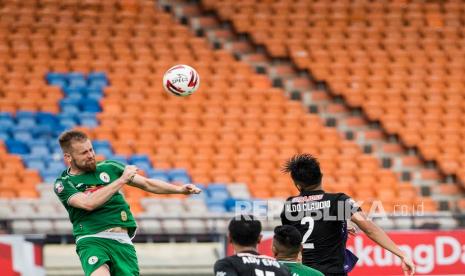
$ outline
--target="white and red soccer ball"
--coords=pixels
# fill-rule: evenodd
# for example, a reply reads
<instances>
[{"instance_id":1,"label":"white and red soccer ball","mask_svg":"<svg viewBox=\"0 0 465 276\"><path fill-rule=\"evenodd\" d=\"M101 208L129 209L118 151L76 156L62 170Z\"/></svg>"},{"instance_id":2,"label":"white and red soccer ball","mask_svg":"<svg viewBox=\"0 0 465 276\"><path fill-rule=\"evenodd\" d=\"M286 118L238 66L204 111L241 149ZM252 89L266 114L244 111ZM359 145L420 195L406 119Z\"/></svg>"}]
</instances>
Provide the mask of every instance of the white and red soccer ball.
<instances>
[{"instance_id":1,"label":"white and red soccer ball","mask_svg":"<svg viewBox=\"0 0 465 276\"><path fill-rule=\"evenodd\" d=\"M195 69L187 65L179 64L181 65L176 65L167 70L163 77L163 86L166 91L176 96L184 97L190 95L195 92L198 88L200 84L200 79L199 75Z\"/></svg>"}]
</instances>

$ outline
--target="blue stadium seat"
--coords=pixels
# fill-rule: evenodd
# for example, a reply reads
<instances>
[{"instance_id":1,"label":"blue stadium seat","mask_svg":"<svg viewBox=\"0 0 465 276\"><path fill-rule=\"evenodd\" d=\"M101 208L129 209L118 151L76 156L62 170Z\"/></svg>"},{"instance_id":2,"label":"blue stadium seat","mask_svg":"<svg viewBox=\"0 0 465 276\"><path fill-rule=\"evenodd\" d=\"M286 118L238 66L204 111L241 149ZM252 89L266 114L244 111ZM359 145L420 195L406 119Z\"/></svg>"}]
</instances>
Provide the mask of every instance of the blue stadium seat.
<instances>
[{"instance_id":1,"label":"blue stadium seat","mask_svg":"<svg viewBox=\"0 0 465 276\"><path fill-rule=\"evenodd\" d=\"M115 161L121 163L125 165L128 164L127 158L125 156L119 155L110 155L112 156L108 156L107 159L110 160Z\"/></svg>"},{"instance_id":2,"label":"blue stadium seat","mask_svg":"<svg viewBox=\"0 0 465 276\"><path fill-rule=\"evenodd\" d=\"M33 140L28 142L28 146L32 148L33 147L40 146L44 146L48 148L48 143L47 139L41 139L36 138Z\"/></svg>"},{"instance_id":3,"label":"blue stadium seat","mask_svg":"<svg viewBox=\"0 0 465 276\"><path fill-rule=\"evenodd\" d=\"M173 168L175 169L170 169L168 173L169 173L170 177L181 176L188 176L188 173L186 169L180 168Z\"/></svg>"},{"instance_id":4,"label":"blue stadium seat","mask_svg":"<svg viewBox=\"0 0 465 276\"><path fill-rule=\"evenodd\" d=\"M13 119L13 115L10 114L12 113L6 112L0 112L0 121L4 119Z\"/></svg>"},{"instance_id":5,"label":"blue stadium seat","mask_svg":"<svg viewBox=\"0 0 465 276\"><path fill-rule=\"evenodd\" d=\"M17 130L12 133L13 135L13 139L19 141L26 142L26 143L33 140L33 138L31 132L27 130Z\"/></svg>"},{"instance_id":6,"label":"blue stadium seat","mask_svg":"<svg viewBox=\"0 0 465 276\"><path fill-rule=\"evenodd\" d=\"M84 88L87 86L87 82L85 77L84 74L77 72L67 73L68 86L66 87L80 88Z\"/></svg>"},{"instance_id":7,"label":"blue stadium seat","mask_svg":"<svg viewBox=\"0 0 465 276\"><path fill-rule=\"evenodd\" d=\"M149 164L151 163L149 157L147 155L143 154L134 154L130 156L128 160L129 163L132 164L136 162L141 162L141 161Z\"/></svg>"},{"instance_id":8,"label":"blue stadium seat","mask_svg":"<svg viewBox=\"0 0 465 276\"><path fill-rule=\"evenodd\" d=\"M98 126L98 122L96 118L84 118L79 121L79 125L84 126L90 128L94 128Z\"/></svg>"},{"instance_id":9,"label":"blue stadium seat","mask_svg":"<svg viewBox=\"0 0 465 276\"><path fill-rule=\"evenodd\" d=\"M45 157L50 155L51 153L50 149L45 145L38 145L34 146L30 146L30 155L34 156L38 156Z\"/></svg>"},{"instance_id":10,"label":"blue stadium seat","mask_svg":"<svg viewBox=\"0 0 465 276\"><path fill-rule=\"evenodd\" d=\"M233 198L229 198L225 200L225 207L228 212L234 212L235 210L237 200Z\"/></svg>"},{"instance_id":11,"label":"blue stadium seat","mask_svg":"<svg viewBox=\"0 0 465 276\"><path fill-rule=\"evenodd\" d=\"M227 190L226 186L223 184L211 184L207 186L206 190L209 198L224 199L222 200L229 198L229 193Z\"/></svg>"},{"instance_id":12,"label":"blue stadium seat","mask_svg":"<svg viewBox=\"0 0 465 276\"><path fill-rule=\"evenodd\" d=\"M94 150L96 154L105 156L105 158L107 158L111 156L113 156L113 151L109 148L103 147L99 147L101 148L94 148Z\"/></svg>"},{"instance_id":13,"label":"blue stadium seat","mask_svg":"<svg viewBox=\"0 0 465 276\"><path fill-rule=\"evenodd\" d=\"M96 84L101 85L102 85L101 87L107 86L109 84L108 81L106 74L103 72L92 72L88 74L88 80L89 86L95 86Z\"/></svg>"},{"instance_id":14,"label":"blue stadium seat","mask_svg":"<svg viewBox=\"0 0 465 276\"><path fill-rule=\"evenodd\" d=\"M158 170L150 170L147 172L147 176L150 178L162 180L162 181L169 182L169 178L167 174Z\"/></svg>"},{"instance_id":15,"label":"blue stadium seat","mask_svg":"<svg viewBox=\"0 0 465 276\"><path fill-rule=\"evenodd\" d=\"M58 172L48 170L39 171L42 178L45 183L54 183L56 179L60 176L61 172L61 171L57 173Z\"/></svg>"},{"instance_id":16,"label":"blue stadium seat","mask_svg":"<svg viewBox=\"0 0 465 276\"><path fill-rule=\"evenodd\" d=\"M191 180L189 176L185 175L176 175L172 177L170 177L170 182L173 182L186 184L191 183Z\"/></svg>"},{"instance_id":17,"label":"blue stadium seat","mask_svg":"<svg viewBox=\"0 0 465 276\"><path fill-rule=\"evenodd\" d=\"M63 89L62 89L65 94L66 97L75 97L79 96L79 98L81 98L85 96L86 87L74 86L68 86Z\"/></svg>"},{"instance_id":18,"label":"blue stadium seat","mask_svg":"<svg viewBox=\"0 0 465 276\"><path fill-rule=\"evenodd\" d=\"M98 101L102 99L103 97L103 93L101 88L99 87L88 87L86 91L86 98L92 99Z\"/></svg>"},{"instance_id":19,"label":"blue stadium seat","mask_svg":"<svg viewBox=\"0 0 465 276\"><path fill-rule=\"evenodd\" d=\"M30 118L25 117L21 118L18 118L17 121L17 125L19 126L31 128L36 126L36 122L35 118Z\"/></svg>"},{"instance_id":20,"label":"blue stadium seat","mask_svg":"<svg viewBox=\"0 0 465 276\"><path fill-rule=\"evenodd\" d=\"M71 128L75 127L78 123L76 119L75 120L75 115L71 114L61 114L58 116L59 120L59 124L64 127L67 128Z\"/></svg>"},{"instance_id":21,"label":"blue stadium seat","mask_svg":"<svg viewBox=\"0 0 465 276\"><path fill-rule=\"evenodd\" d=\"M12 138L8 130L6 129L2 129L0 125L0 140L3 140L4 141Z\"/></svg>"},{"instance_id":22,"label":"blue stadium seat","mask_svg":"<svg viewBox=\"0 0 465 276\"><path fill-rule=\"evenodd\" d=\"M33 119L35 120L36 114L34 112L26 111L20 111L16 112L15 118L17 119L17 120L26 118Z\"/></svg>"},{"instance_id":23,"label":"blue stadium seat","mask_svg":"<svg viewBox=\"0 0 465 276\"><path fill-rule=\"evenodd\" d=\"M85 97L85 94L79 93L71 93L67 95L66 94L66 99L70 99L77 100L79 101Z\"/></svg>"},{"instance_id":24,"label":"blue stadium seat","mask_svg":"<svg viewBox=\"0 0 465 276\"><path fill-rule=\"evenodd\" d=\"M93 147L96 148L102 147L111 148L111 145L109 141L105 140L93 140L92 143Z\"/></svg>"},{"instance_id":25,"label":"blue stadium seat","mask_svg":"<svg viewBox=\"0 0 465 276\"><path fill-rule=\"evenodd\" d=\"M144 171L145 172L149 171L152 167L151 164L147 163L143 161L138 161L131 164L134 165L138 167L139 169Z\"/></svg>"},{"instance_id":26,"label":"blue stadium seat","mask_svg":"<svg viewBox=\"0 0 465 276\"><path fill-rule=\"evenodd\" d=\"M50 161L52 162L48 162L47 166L47 170L57 173L59 173L66 169L66 167L62 161Z\"/></svg>"},{"instance_id":27,"label":"blue stadium seat","mask_svg":"<svg viewBox=\"0 0 465 276\"><path fill-rule=\"evenodd\" d=\"M25 162L27 167L30 169L34 169L40 171L38 172L44 171L46 170L46 166L44 161L40 159L36 159L34 160L30 160Z\"/></svg>"},{"instance_id":28,"label":"blue stadium seat","mask_svg":"<svg viewBox=\"0 0 465 276\"><path fill-rule=\"evenodd\" d=\"M16 124L14 119L11 117L0 117L0 128L3 129L8 129L12 127Z\"/></svg>"},{"instance_id":29,"label":"blue stadium seat","mask_svg":"<svg viewBox=\"0 0 465 276\"><path fill-rule=\"evenodd\" d=\"M36 114L37 122L40 125L54 125L52 126L58 125L58 121L57 116L51 113L44 112L40 112Z\"/></svg>"},{"instance_id":30,"label":"blue stadium seat","mask_svg":"<svg viewBox=\"0 0 465 276\"><path fill-rule=\"evenodd\" d=\"M35 140L38 139L53 139L55 138L54 133L54 131L57 127L57 125L49 124L51 125L40 125L36 124L33 128L32 127L30 131L33 136Z\"/></svg>"},{"instance_id":31,"label":"blue stadium seat","mask_svg":"<svg viewBox=\"0 0 465 276\"><path fill-rule=\"evenodd\" d=\"M72 99L68 99L67 98L60 100L60 101L59 105L62 113L69 114L78 114L80 111L79 103L80 105L80 100Z\"/></svg>"},{"instance_id":32,"label":"blue stadium seat","mask_svg":"<svg viewBox=\"0 0 465 276\"><path fill-rule=\"evenodd\" d=\"M100 112L101 110L100 103L97 101L93 99L87 99L85 98L80 100L79 105L81 111L90 112Z\"/></svg>"},{"instance_id":33,"label":"blue stadium seat","mask_svg":"<svg viewBox=\"0 0 465 276\"><path fill-rule=\"evenodd\" d=\"M67 81L65 75L65 74L51 72L46 74L46 79L48 84L55 86L60 86L58 87L63 88L67 85Z\"/></svg>"},{"instance_id":34,"label":"blue stadium seat","mask_svg":"<svg viewBox=\"0 0 465 276\"><path fill-rule=\"evenodd\" d=\"M9 153L16 154L27 154L29 153L29 149L26 143L12 139L8 140L6 140L5 144L7 148Z\"/></svg>"},{"instance_id":35,"label":"blue stadium seat","mask_svg":"<svg viewBox=\"0 0 465 276\"><path fill-rule=\"evenodd\" d=\"M225 206L225 199L208 198L205 200L208 210L211 212L218 213L222 213L227 212L227 210Z\"/></svg>"}]
</instances>

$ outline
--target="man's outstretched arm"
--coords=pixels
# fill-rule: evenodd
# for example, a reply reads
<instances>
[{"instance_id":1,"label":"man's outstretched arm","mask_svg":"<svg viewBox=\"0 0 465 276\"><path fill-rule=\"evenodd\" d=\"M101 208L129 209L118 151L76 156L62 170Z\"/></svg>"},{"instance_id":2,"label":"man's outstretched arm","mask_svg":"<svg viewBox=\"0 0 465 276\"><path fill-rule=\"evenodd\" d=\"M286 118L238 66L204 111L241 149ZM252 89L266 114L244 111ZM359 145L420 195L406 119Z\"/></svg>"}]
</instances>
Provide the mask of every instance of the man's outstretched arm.
<instances>
[{"instance_id":1,"label":"man's outstretched arm","mask_svg":"<svg viewBox=\"0 0 465 276\"><path fill-rule=\"evenodd\" d=\"M150 179L140 175L135 175L135 177L128 184L128 185L136 187L151 193L160 194L197 194L201 192L199 188L192 184L188 184L180 186L168 183L167 182L155 179Z\"/></svg>"},{"instance_id":2,"label":"man's outstretched arm","mask_svg":"<svg viewBox=\"0 0 465 276\"><path fill-rule=\"evenodd\" d=\"M413 275L415 271L415 266L411 259L402 252L399 248L389 237L383 230L372 221L366 217L366 215L362 212L357 212L352 215L351 220L372 240L374 241L382 247L396 255L402 260L402 268L404 272L404 275Z\"/></svg>"}]
</instances>

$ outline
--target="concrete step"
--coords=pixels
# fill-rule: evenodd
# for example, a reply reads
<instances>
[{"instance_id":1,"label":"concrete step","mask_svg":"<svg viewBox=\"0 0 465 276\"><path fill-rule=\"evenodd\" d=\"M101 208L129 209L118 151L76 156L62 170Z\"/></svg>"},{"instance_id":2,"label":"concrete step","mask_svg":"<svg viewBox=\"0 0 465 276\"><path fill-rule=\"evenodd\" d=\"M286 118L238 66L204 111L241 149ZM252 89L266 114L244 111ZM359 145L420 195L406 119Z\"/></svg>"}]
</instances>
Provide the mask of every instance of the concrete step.
<instances>
[{"instance_id":1,"label":"concrete step","mask_svg":"<svg viewBox=\"0 0 465 276\"><path fill-rule=\"evenodd\" d=\"M429 189L429 194L438 200L454 200L454 196L442 194L433 187L446 180L437 167L432 167L425 163L415 150L405 148L395 136L386 134L379 123L368 121L362 110L350 108L343 98L332 93L324 82L315 82L313 77L306 71L299 71L289 59L274 59L270 57L264 47L254 44L246 35L236 34L229 22L223 22L213 11L205 15L200 14L199 2L177 0L176 3L185 3L186 7L175 6L174 13L177 18L182 21L187 21L190 27L198 33L203 33L216 48L223 48L229 50L239 59L253 66L258 73L265 74L272 80L273 84L286 90L286 95L292 99L299 100L306 106L309 112L316 113L322 118L326 125L334 127L340 132L342 136L357 143L363 151L377 157L382 167L391 169L397 174L400 181L409 181L424 190ZM158 3L163 6L173 5L174 1L162 0Z\"/></svg>"}]
</instances>

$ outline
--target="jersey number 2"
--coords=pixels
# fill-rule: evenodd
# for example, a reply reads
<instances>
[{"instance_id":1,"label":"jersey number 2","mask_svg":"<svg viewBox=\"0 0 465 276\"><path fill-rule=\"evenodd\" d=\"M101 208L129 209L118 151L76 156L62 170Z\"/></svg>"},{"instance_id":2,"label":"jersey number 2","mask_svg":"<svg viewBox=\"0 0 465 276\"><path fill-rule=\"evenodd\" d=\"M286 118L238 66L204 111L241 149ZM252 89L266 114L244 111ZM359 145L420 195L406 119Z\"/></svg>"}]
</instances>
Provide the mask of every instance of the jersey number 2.
<instances>
[{"instance_id":1,"label":"jersey number 2","mask_svg":"<svg viewBox=\"0 0 465 276\"><path fill-rule=\"evenodd\" d=\"M303 225L308 223L308 229L305 233L302 240L303 248L306 249L314 249L314 244L312 243L306 243L306 242L310 236L314 228L314 220L310 217L305 217L301 220L301 224Z\"/></svg>"},{"instance_id":2,"label":"jersey number 2","mask_svg":"<svg viewBox=\"0 0 465 276\"><path fill-rule=\"evenodd\" d=\"M275 273L272 271L264 271L257 269L255 269L255 275L258 276L275 276Z\"/></svg>"}]
</instances>

